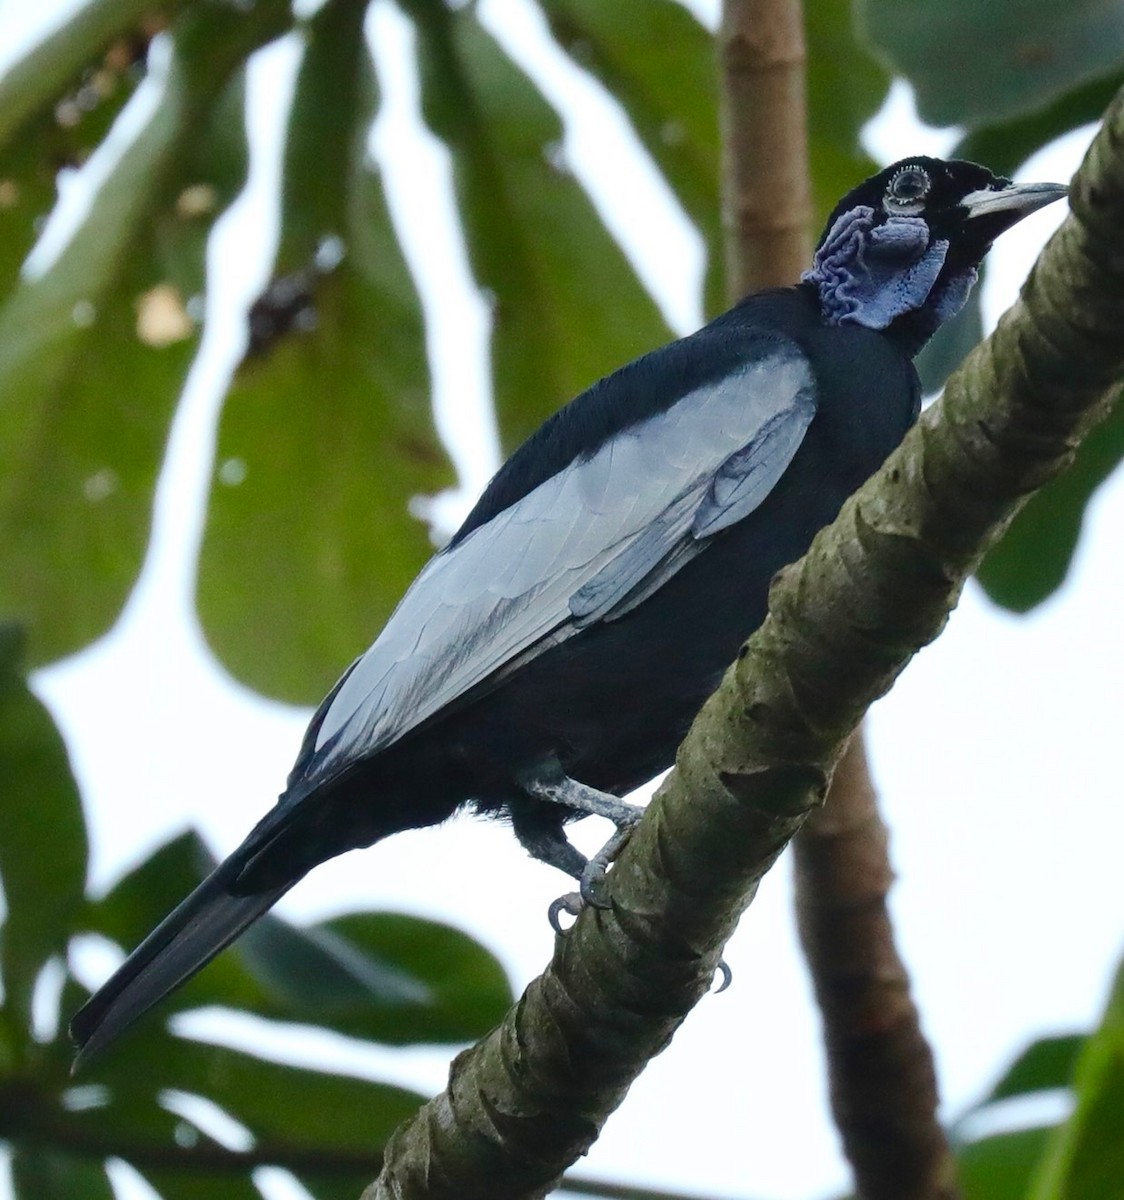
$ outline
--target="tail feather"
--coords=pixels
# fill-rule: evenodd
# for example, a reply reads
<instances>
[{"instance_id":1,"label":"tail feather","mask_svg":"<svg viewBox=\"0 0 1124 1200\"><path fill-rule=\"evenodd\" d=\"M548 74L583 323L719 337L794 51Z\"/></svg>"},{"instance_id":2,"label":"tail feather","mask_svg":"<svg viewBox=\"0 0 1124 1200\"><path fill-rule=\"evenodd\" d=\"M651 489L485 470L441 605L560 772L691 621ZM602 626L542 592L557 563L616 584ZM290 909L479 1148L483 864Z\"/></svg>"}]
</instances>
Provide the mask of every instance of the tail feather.
<instances>
[{"instance_id":1,"label":"tail feather","mask_svg":"<svg viewBox=\"0 0 1124 1200\"><path fill-rule=\"evenodd\" d=\"M90 999L71 1020L70 1034L77 1047L75 1070L124 1032L133 1022L181 984L193 976L290 889L292 882L253 895L234 895L229 886L236 873L229 859L208 877L139 945L109 980Z\"/></svg>"}]
</instances>

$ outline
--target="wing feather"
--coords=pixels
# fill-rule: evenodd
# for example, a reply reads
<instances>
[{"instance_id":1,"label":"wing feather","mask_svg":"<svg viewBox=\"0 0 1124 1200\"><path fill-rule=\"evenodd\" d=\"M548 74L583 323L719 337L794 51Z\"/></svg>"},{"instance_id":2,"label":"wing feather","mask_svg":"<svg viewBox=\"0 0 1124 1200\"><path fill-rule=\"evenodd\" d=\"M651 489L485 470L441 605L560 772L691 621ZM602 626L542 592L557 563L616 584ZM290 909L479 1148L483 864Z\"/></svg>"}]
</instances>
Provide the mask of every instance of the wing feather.
<instances>
[{"instance_id":1,"label":"wing feather","mask_svg":"<svg viewBox=\"0 0 1124 1200\"><path fill-rule=\"evenodd\" d=\"M783 342L736 373L693 390L666 409L623 431L591 455L579 458L431 560L412 585L379 636L327 703L306 777L333 773L352 760L373 754L516 662L523 663L596 620L612 619L635 607L706 546L706 538L748 515L771 490L793 457L814 414L814 387L808 364L799 348Z\"/></svg>"}]
</instances>

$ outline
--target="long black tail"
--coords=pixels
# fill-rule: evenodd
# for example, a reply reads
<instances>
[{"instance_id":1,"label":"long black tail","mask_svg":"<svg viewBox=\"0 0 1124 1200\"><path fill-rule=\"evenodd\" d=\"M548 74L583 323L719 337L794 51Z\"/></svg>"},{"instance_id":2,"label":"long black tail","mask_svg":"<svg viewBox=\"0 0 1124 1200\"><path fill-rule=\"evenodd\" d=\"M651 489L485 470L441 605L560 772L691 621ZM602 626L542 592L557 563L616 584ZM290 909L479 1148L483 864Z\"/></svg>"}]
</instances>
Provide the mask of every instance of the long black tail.
<instances>
[{"instance_id":1,"label":"long black tail","mask_svg":"<svg viewBox=\"0 0 1124 1200\"><path fill-rule=\"evenodd\" d=\"M74 1069L107 1046L140 1016L203 967L287 892L296 880L253 895L235 895L229 887L242 865L229 858L175 908L78 1012L70 1023L70 1034L77 1047Z\"/></svg>"}]
</instances>

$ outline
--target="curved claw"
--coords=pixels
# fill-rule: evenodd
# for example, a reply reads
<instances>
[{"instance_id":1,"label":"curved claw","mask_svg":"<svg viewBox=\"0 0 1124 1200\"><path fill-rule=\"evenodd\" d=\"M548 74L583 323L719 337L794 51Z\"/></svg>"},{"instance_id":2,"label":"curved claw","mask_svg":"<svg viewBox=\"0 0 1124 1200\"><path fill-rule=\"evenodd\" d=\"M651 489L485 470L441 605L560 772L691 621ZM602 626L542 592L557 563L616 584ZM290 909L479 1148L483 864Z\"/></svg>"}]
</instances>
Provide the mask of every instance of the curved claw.
<instances>
[{"instance_id":1,"label":"curved claw","mask_svg":"<svg viewBox=\"0 0 1124 1200\"><path fill-rule=\"evenodd\" d=\"M548 920L553 930L558 936L562 936L567 932L567 928L562 925L560 919L562 912L575 917L580 913L583 903L580 893L573 892L561 896L551 903L548 910Z\"/></svg>"},{"instance_id":2,"label":"curved claw","mask_svg":"<svg viewBox=\"0 0 1124 1200\"><path fill-rule=\"evenodd\" d=\"M643 811L638 809L624 818L614 833L598 852L589 859L579 877L579 892L567 894L554 901L548 912L550 923L556 933L563 933L559 918L562 911L576 917L583 906L606 910L612 907L611 899L603 895L603 883L610 867L622 850Z\"/></svg>"},{"instance_id":3,"label":"curved claw","mask_svg":"<svg viewBox=\"0 0 1124 1200\"><path fill-rule=\"evenodd\" d=\"M719 961L716 967L716 973L722 977L720 985L714 990L713 994L717 995L725 991L731 985L733 977L731 969L724 959Z\"/></svg>"}]
</instances>

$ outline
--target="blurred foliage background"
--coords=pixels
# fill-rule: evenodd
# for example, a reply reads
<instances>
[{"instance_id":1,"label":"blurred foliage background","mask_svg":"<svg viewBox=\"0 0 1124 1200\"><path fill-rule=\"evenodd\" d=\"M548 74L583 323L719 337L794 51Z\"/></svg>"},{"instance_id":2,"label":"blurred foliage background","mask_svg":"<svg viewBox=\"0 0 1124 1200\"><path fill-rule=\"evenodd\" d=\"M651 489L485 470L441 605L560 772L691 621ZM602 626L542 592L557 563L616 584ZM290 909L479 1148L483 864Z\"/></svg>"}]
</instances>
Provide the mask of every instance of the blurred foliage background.
<instances>
[{"instance_id":1,"label":"blurred foliage background","mask_svg":"<svg viewBox=\"0 0 1124 1200\"><path fill-rule=\"evenodd\" d=\"M224 399L197 581L197 608L209 645L235 676L265 696L314 703L364 645L431 551L430 533L408 504L455 482L450 456L435 430L426 353L427 320L367 144L381 96L365 32L369 0L330 0L297 18L287 0L92 0L0 77L0 872L5 896L0 1029L0 1134L10 1149L14 1194L29 1200L111 1196L106 1159L127 1160L166 1198L258 1196L251 1171L263 1163L287 1166L317 1198L354 1197L377 1168L380 1145L421 1097L398 1088L293 1067L171 1036L166 1016L214 1003L386 1044L465 1042L487 1031L512 999L495 957L465 935L428 921L362 912L303 929L269 917L103 1062L72 1081L63 1021L84 993L67 968L68 945L81 933L133 946L209 867L205 848L188 834L167 845L103 895L87 895L85 819L62 739L26 684L26 671L78 650L113 627L141 571L168 432L208 307L206 248L214 224L244 186L251 157L243 118L247 61L294 30L304 45L293 103L285 113L281 232L270 284L245 312L245 352ZM423 121L452 154L456 203L473 276L490 304L494 412L505 451L596 377L672 335L659 309L577 178L559 161L560 115L478 18L473 0L398 0L415 33ZM912 85L922 118L962 130L958 153L1008 173L1057 136L1095 119L1124 78L1124 0L817 0L807 6L811 158L819 216L873 167L859 139L896 77ZM956 1128L968 1197L1118 1197L1124 1180L1124 989L1116 987L1100 1031L1036 1043ZM720 158L713 33L674 0L536 0L560 49L613 95L707 248L703 307L713 313L723 293L718 205ZM1021 613L1042 601L1065 579L1089 498L1124 455L1124 414L1119 410L1084 446L1073 469L1034 498L984 564L980 579L995 602ZM36 248L64 174L83 166L131 107L148 112L60 250ZM985 1113L1013 1097L1072 1095L1072 1119L990 1136ZM924 376L933 391L981 333L977 289L971 306L925 353ZM176 1094L207 1097L252 1133L251 1149L231 1152L176 1110Z\"/></svg>"}]
</instances>

